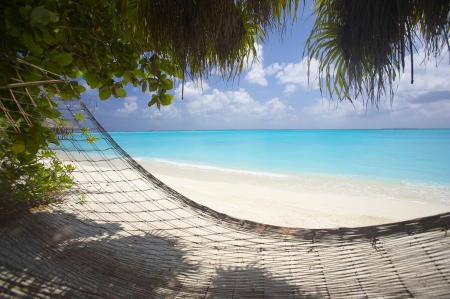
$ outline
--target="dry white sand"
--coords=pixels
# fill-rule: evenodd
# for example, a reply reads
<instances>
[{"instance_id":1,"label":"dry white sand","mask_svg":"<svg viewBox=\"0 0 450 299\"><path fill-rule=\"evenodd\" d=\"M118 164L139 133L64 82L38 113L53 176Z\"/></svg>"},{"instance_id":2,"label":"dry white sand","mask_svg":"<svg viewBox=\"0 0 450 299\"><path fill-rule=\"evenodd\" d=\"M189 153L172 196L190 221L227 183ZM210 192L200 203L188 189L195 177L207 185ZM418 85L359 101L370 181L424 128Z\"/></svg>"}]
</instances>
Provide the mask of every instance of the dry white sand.
<instances>
[{"instance_id":1,"label":"dry white sand","mask_svg":"<svg viewBox=\"0 0 450 299\"><path fill-rule=\"evenodd\" d=\"M450 212L449 190L444 188L442 190L387 183L379 183L372 181L344 179L340 178L308 175L304 177L292 177L288 174L282 175L240 173L198 168L151 161L137 161L145 168L164 183L179 193L196 202L212 209L234 217L272 225L303 228L328 228L368 226L401 221ZM100 162L92 175L86 179L105 185L102 188L110 189L108 175L116 176L119 174L103 173L110 168ZM130 179L129 173L123 172L120 179ZM88 175L93 169L91 165L84 168ZM139 193L140 182L133 189ZM118 188L122 188L119 182Z\"/></svg>"},{"instance_id":2,"label":"dry white sand","mask_svg":"<svg viewBox=\"0 0 450 299\"><path fill-rule=\"evenodd\" d=\"M164 183L190 199L210 208L235 217L273 225L309 228L329 228L367 226L400 221L438 214L450 211L450 205L424 203L407 201L399 195L401 199L347 194L329 194L322 192L314 192L314 188L309 187L307 191L303 191L299 188L291 190L282 184L287 178L267 177L262 177L246 174L229 173L211 170L195 169L145 161L139 161L143 166Z\"/></svg>"}]
</instances>

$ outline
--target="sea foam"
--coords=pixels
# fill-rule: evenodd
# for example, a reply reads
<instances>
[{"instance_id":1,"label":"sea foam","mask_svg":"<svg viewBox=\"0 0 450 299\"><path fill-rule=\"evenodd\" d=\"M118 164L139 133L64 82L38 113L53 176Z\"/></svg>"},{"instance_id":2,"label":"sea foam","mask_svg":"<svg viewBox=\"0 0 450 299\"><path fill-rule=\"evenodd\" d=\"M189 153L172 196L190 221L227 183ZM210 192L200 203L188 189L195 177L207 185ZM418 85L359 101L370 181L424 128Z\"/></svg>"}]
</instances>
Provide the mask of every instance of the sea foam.
<instances>
[{"instance_id":1,"label":"sea foam","mask_svg":"<svg viewBox=\"0 0 450 299\"><path fill-rule=\"evenodd\" d=\"M229 173L234 173L255 176L271 177L278 178L286 178L289 176L287 175L280 174L268 172L255 171L240 169L226 168L207 165L195 164L181 162L177 162L163 159L151 159L151 161L173 165L178 167L189 168L215 171ZM140 161L145 159L139 158Z\"/></svg>"}]
</instances>

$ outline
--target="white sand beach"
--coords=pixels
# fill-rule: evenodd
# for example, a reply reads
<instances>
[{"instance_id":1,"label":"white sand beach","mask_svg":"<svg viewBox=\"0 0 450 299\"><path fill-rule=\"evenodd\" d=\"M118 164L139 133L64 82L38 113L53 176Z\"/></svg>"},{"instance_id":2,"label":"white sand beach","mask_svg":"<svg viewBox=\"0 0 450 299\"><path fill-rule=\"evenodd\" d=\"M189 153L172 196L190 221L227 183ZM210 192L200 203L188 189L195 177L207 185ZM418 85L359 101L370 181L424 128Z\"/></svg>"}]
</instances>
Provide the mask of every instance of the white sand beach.
<instances>
[{"instance_id":1,"label":"white sand beach","mask_svg":"<svg viewBox=\"0 0 450 299\"><path fill-rule=\"evenodd\" d=\"M164 183L190 199L210 208L235 217L280 226L311 228L328 228L351 227L375 225L406 220L433 215L450 211L450 206L438 203L430 203L407 201L402 196L387 198L375 196L364 196L347 192L343 194L328 194L321 191L316 192L310 185L306 191L297 190L291 190L282 184L289 178L273 177L239 173L230 173L208 169L195 169L146 161L139 161L143 166Z\"/></svg>"}]
</instances>

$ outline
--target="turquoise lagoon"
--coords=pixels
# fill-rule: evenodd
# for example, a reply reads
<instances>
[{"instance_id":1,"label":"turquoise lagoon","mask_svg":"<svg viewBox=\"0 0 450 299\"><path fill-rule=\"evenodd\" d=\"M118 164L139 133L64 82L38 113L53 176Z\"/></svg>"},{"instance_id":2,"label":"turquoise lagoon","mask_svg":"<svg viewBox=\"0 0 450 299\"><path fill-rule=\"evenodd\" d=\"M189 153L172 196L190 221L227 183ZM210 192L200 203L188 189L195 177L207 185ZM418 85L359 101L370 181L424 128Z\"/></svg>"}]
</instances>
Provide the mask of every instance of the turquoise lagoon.
<instances>
[{"instance_id":1,"label":"turquoise lagoon","mask_svg":"<svg viewBox=\"0 0 450 299\"><path fill-rule=\"evenodd\" d=\"M390 198L428 203L450 205L450 129L430 130L401 130L256 130L188 131L128 132L115 132L109 133L121 147L136 160L171 167L219 173L235 174L241 181L243 176L251 183L258 183L258 178L268 180L275 187L306 191Z\"/></svg>"}]
</instances>

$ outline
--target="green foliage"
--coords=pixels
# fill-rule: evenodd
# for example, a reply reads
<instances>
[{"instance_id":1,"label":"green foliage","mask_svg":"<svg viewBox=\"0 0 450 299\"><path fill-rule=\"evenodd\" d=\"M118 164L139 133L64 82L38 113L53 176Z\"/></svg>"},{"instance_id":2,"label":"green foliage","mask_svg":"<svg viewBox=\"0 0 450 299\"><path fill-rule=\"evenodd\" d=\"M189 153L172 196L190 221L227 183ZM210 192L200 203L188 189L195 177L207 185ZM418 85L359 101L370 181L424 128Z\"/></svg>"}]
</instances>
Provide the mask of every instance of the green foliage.
<instances>
[{"instance_id":1,"label":"green foliage","mask_svg":"<svg viewBox=\"0 0 450 299\"><path fill-rule=\"evenodd\" d=\"M298 4L298 0L178 1L81 0L77 1L42 0L13 0L0 3L3 14L0 20L0 95L1 101L0 120L4 122L1 148L2 154L2 184L11 184L9 194L21 201L36 194L25 188L25 182L37 188L40 197L45 197L68 186L68 177L64 176L54 157L48 157L50 164L41 163L43 150L51 143L58 144L57 133L70 136L69 129L80 125L85 120L83 115L73 114L73 123L62 116L56 104L79 97L87 89L79 83L83 79L89 87L98 91L98 96L102 100L127 97L125 86L132 85L153 93L148 106L170 105L174 98L168 91L174 88L174 78L196 77L215 69L228 78L241 72L249 56L255 53L254 42L264 38L266 29L273 28L275 24L281 29L287 14ZM85 126L80 130L89 145L98 140ZM50 184L50 178L59 183L59 188ZM52 84L36 83L52 80ZM14 88L14 99L9 89Z\"/></svg>"},{"instance_id":2,"label":"green foliage","mask_svg":"<svg viewBox=\"0 0 450 299\"><path fill-rule=\"evenodd\" d=\"M11 151L5 151L5 147L2 146L0 152L0 195L0 212L9 212L25 210L29 208L44 204L54 203L59 199L64 190L72 186L72 178L70 174L75 168L71 165L64 165L56 159L54 152L46 150L40 151L34 156L23 152L21 157ZM3 138L1 142L6 142Z\"/></svg>"},{"instance_id":3,"label":"green foliage","mask_svg":"<svg viewBox=\"0 0 450 299\"><path fill-rule=\"evenodd\" d=\"M68 1L46 0L25 0L21 1L11 1L2 5L4 17L0 22L0 30L3 41L0 45L3 54L0 65L0 87L13 83L12 79L17 77L16 70L24 81L31 82L50 79L69 78L83 78L90 87L98 90L100 99L105 100L113 96L117 98L126 98L126 92L124 88L127 84L155 86L154 91L162 98L168 90L173 89L173 83L167 76L182 76L183 72L176 66L152 52L146 44L146 38L142 36L135 36L123 29L122 24L110 22L121 17L121 12L117 8L122 4L111 1L81 1L77 3ZM38 102L35 108L25 96L18 101L24 105L23 111L17 111L10 116L15 120L20 120L24 112L36 118L56 118L60 116L55 103L48 105L45 100ZM70 84L45 85L45 92L49 97L58 96L63 101L78 97L87 89L76 81L71 81ZM17 89L22 92L28 92L33 97L39 97L42 91L34 85ZM18 57L37 68L27 66L23 69L16 69ZM14 101L4 103L8 110L17 110ZM1 98L9 98L9 91L3 88L0 92ZM21 150L21 144L19 140L15 147ZM39 68L48 71L42 73Z\"/></svg>"},{"instance_id":4,"label":"green foliage","mask_svg":"<svg viewBox=\"0 0 450 299\"><path fill-rule=\"evenodd\" d=\"M70 188L71 178L67 173L73 170L71 166L62 167L54 155L50 155L45 151L49 143L58 144L57 133L71 132L71 128L80 124L85 120L84 115L77 113L73 115L73 123L62 117L56 101L50 99L57 98L64 101L79 97L87 89L76 81L42 85L41 89L32 82L51 80L84 78L91 89L98 89L100 98L104 100L112 96L123 98L127 96L124 87L128 84L141 85L150 81L157 86L165 86L154 90L164 96L167 90L174 87L166 81L161 81L176 71L176 67L160 59L157 55L143 52L131 36L126 36L118 26L112 28L107 18L100 11L118 14L120 13L109 8L112 4L108 1L84 2L80 5L70 2L53 0L25 1L11 1L0 5L5 16L0 21L0 48L2 52L0 63L0 86L7 86L16 82L15 77L31 84L15 88L14 99L8 89L0 89L0 98L5 109L0 110L0 118L2 122L0 179L2 198L1 209L19 209L39 204L53 202L64 188ZM82 127L81 132L88 144L95 144L98 138L86 127ZM165 66L164 70L158 69L158 65Z\"/></svg>"},{"instance_id":5,"label":"green foliage","mask_svg":"<svg viewBox=\"0 0 450 299\"><path fill-rule=\"evenodd\" d=\"M195 77L209 74L213 71L228 79L242 72L244 66L250 56L256 54L255 43L263 40L269 30L283 31L285 23L290 17L291 12L297 9L299 0L273 0L199 1L195 0L173 1L152 1L130 0L124 1L116 0L119 10L123 12L120 18L112 19L111 23L116 24L124 21L128 25L125 30L139 39L145 36L147 47L164 57L168 57L173 64L181 66L182 73L189 77ZM173 73L174 77L179 77L183 74L177 75Z\"/></svg>"},{"instance_id":6,"label":"green foliage","mask_svg":"<svg viewBox=\"0 0 450 299\"><path fill-rule=\"evenodd\" d=\"M80 113L74 113L73 116L74 121L78 124L85 121L85 119L84 114Z\"/></svg>"},{"instance_id":7,"label":"green foliage","mask_svg":"<svg viewBox=\"0 0 450 299\"><path fill-rule=\"evenodd\" d=\"M77 203L79 204L83 204L86 203L86 194L83 193L83 195L82 193L78 199Z\"/></svg>"},{"instance_id":8,"label":"green foliage","mask_svg":"<svg viewBox=\"0 0 450 299\"><path fill-rule=\"evenodd\" d=\"M86 139L86 143L89 144L94 144L98 141L98 137L94 135L90 134L87 134Z\"/></svg>"},{"instance_id":9,"label":"green foliage","mask_svg":"<svg viewBox=\"0 0 450 299\"><path fill-rule=\"evenodd\" d=\"M58 160L54 152L46 149L48 139L42 137L39 131L43 130L51 136L53 142L57 143L56 133L72 135L68 130L71 126L69 120L60 117L51 121L47 118L48 125L38 123L31 129L22 121L18 123L23 126L22 131L28 134L14 133L7 133L9 123L4 119L0 117L0 193L2 197L0 201L0 212L12 212L27 209L35 206L52 203L57 201L65 189L71 188L72 182L71 172L75 170L74 166L70 164L64 165ZM86 126L81 129L82 134L86 139L86 143L93 144L97 142L98 137L93 135ZM83 113L74 113L74 121L79 124L86 120ZM46 126L52 126L52 130Z\"/></svg>"},{"instance_id":10,"label":"green foliage","mask_svg":"<svg viewBox=\"0 0 450 299\"><path fill-rule=\"evenodd\" d=\"M319 85L322 91L339 100L347 99L351 101L360 96L366 104L370 102L377 105L382 97L389 95L391 102L393 98L393 82L405 68L405 57L410 54L411 78L413 84L413 56L415 49L414 43L421 42L427 59L438 56L446 49L450 49L450 45L448 40L450 24L449 18L450 12L450 0L373 0L359 1L337 0L316 0L314 5L316 18L314 27L306 43L305 52L309 59L315 59L319 61L318 74Z\"/></svg>"}]
</instances>

